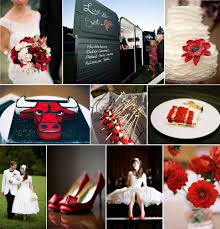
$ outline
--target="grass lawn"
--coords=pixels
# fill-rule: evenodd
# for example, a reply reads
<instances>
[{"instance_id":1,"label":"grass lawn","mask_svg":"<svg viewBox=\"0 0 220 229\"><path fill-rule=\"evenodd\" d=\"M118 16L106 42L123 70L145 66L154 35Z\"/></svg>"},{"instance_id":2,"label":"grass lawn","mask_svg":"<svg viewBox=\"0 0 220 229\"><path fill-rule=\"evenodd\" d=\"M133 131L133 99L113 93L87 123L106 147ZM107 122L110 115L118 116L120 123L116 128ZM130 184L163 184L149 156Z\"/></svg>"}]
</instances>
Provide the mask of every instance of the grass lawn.
<instances>
[{"instance_id":1,"label":"grass lawn","mask_svg":"<svg viewBox=\"0 0 220 229\"><path fill-rule=\"evenodd\" d=\"M45 229L46 227L46 177L38 176L33 176L34 191L36 192L38 196L38 200L40 211L37 215L31 215L27 217L27 221L23 221L23 217L21 215L17 215L11 220L10 221L7 217L7 205L5 195L4 197L1 193L0 196L0 229ZM1 186L2 178L2 174L0 174L0 184Z\"/></svg>"},{"instance_id":2,"label":"grass lawn","mask_svg":"<svg viewBox=\"0 0 220 229\"><path fill-rule=\"evenodd\" d=\"M8 62L9 62L6 56L1 52L0 53L0 83L3 84L10 84L12 83L8 77Z\"/></svg>"}]
</instances>

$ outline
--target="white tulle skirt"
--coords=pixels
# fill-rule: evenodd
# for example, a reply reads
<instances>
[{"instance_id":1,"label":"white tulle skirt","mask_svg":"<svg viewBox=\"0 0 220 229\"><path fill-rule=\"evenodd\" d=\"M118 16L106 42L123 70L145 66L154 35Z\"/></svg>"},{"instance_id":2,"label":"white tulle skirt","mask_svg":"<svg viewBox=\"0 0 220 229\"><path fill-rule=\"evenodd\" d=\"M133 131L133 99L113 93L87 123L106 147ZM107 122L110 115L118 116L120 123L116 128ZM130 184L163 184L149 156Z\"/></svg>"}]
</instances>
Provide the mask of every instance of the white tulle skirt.
<instances>
[{"instance_id":1,"label":"white tulle skirt","mask_svg":"<svg viewBox=\"0 0 220 229\"><path fill-rule=\"evenodd\" d=\"M15 196L12 209L12 213L21 214L36 214L39 212L39 208L38 201L36 200L32 200L32 190L28 187L21 187L17 192Z\"/></svg>"},{"instance_id":2,"label":"white tulle skirt","mask_svg":"<svg viewBox=\"0 0 220 229\"><path fill-rule=\"evenodd\" d=\"M123 204L121 203L128 205L131 201L131 199L132 193L139 194L143 200L145 207L147 207L151 205L158 205L162 203L162 193L158 191L154 188L146 186L139 188L127 187L129 188L125 187L121 189L118 189L114 191L107 196L107 200L108 204Z\"/></svg>"}]
</instances>

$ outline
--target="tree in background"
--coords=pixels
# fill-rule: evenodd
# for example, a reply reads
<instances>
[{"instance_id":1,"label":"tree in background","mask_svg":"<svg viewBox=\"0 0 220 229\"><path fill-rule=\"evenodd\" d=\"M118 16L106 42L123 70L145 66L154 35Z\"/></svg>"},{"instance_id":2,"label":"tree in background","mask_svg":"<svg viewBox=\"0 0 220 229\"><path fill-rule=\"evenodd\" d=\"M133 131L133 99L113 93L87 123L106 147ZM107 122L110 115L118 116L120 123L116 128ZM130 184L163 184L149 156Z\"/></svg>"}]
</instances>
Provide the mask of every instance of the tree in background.
<instances>
[{"instance_id":1,"label":"tree in background","mask_svg":"<svg viewBox=\"0 0 220 229\"><path fill-rule=\"evenodd\" d=\"M32 146L34 147L26 146L0 146L0 173L1 173L6 169L9 167L9 163L13 160L17 161L18 165L18 169L22 164L26 164L29 167L31 176L32 175L36 175L45 176L46 174L46 147L40 146Z\"/></svg>"},{"instance_id":2,"label":"tree in background","mask_svg":"<svg viewBox=\"0 0 220 229\"><path fill-rule=\"evenodd\" d=\"M1 0L0 16L2 16L11 8L12 4L12 2L8 0ZM39 0L29 0L29 4L33 10L38 10L39 8Z\"/></svg>"}]
</instances>

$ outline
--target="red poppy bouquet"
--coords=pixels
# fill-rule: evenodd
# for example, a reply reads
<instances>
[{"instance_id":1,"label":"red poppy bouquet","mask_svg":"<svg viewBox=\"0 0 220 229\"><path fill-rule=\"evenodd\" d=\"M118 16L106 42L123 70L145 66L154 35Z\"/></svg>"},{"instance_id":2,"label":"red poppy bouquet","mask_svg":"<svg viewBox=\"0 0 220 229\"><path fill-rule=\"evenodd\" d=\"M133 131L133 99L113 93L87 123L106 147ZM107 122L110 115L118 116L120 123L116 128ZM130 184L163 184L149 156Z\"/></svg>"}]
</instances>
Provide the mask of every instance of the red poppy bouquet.
<instances>
[{"instance_id":1,"label":"red poppy bouquet","mask_svg":"<svg viewBox=\"0 0 220 229\"><path fill-rule=\"evenodd\" d=\"M210 156L205 155L199 156L201 157L196 157L191 160L189 164L189 169L193 171L197 174L201 175L201 178L197 181L191 184L187 191L186 184L188 180L188 175L179 163L171 160L164 163L164 180L168 187L173 193L177 193L178 190L183 190L187 192L187 198L192 204L196 208L208 208L215 203L218 196L218 192L216 189L215 183L220 181L220 150L216 147L212 147L210 151Z\"/></svg>"},{"instance_id":2,"label":"red poppy bouquet","mask_svg":"<svg viewBox=\"0 0 220 229\"><path fill-rule=\"evenodd\" d=\"M51 59L51 49L47 46L46 42L46 38L41 38L36 36L34 37L26 37L19 42L16 46L12 48L11 53L11 58L14 64L19 65L23 70L27 72L38 71L45 71L48 69L48 65Z\"/></svg>"}]
</instances>

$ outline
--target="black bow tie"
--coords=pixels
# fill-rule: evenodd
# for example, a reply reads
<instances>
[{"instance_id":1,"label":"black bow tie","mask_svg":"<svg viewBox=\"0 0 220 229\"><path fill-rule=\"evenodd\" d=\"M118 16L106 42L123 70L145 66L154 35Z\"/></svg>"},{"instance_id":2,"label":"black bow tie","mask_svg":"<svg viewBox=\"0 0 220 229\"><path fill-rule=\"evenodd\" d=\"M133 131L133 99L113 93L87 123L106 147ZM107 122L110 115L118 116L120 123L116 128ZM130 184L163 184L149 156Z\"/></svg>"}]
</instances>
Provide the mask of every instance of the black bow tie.
<instances>
[{"instance_id":1,"label":"black bow tie","mask_svg":"<svg viewBox=\"0 0 220 229\"><path fill-rule=\"evenodd\" d=\"M14 172L14 170L11 171L10 169L10 172Z\"/></svg>"}]
</instances>

